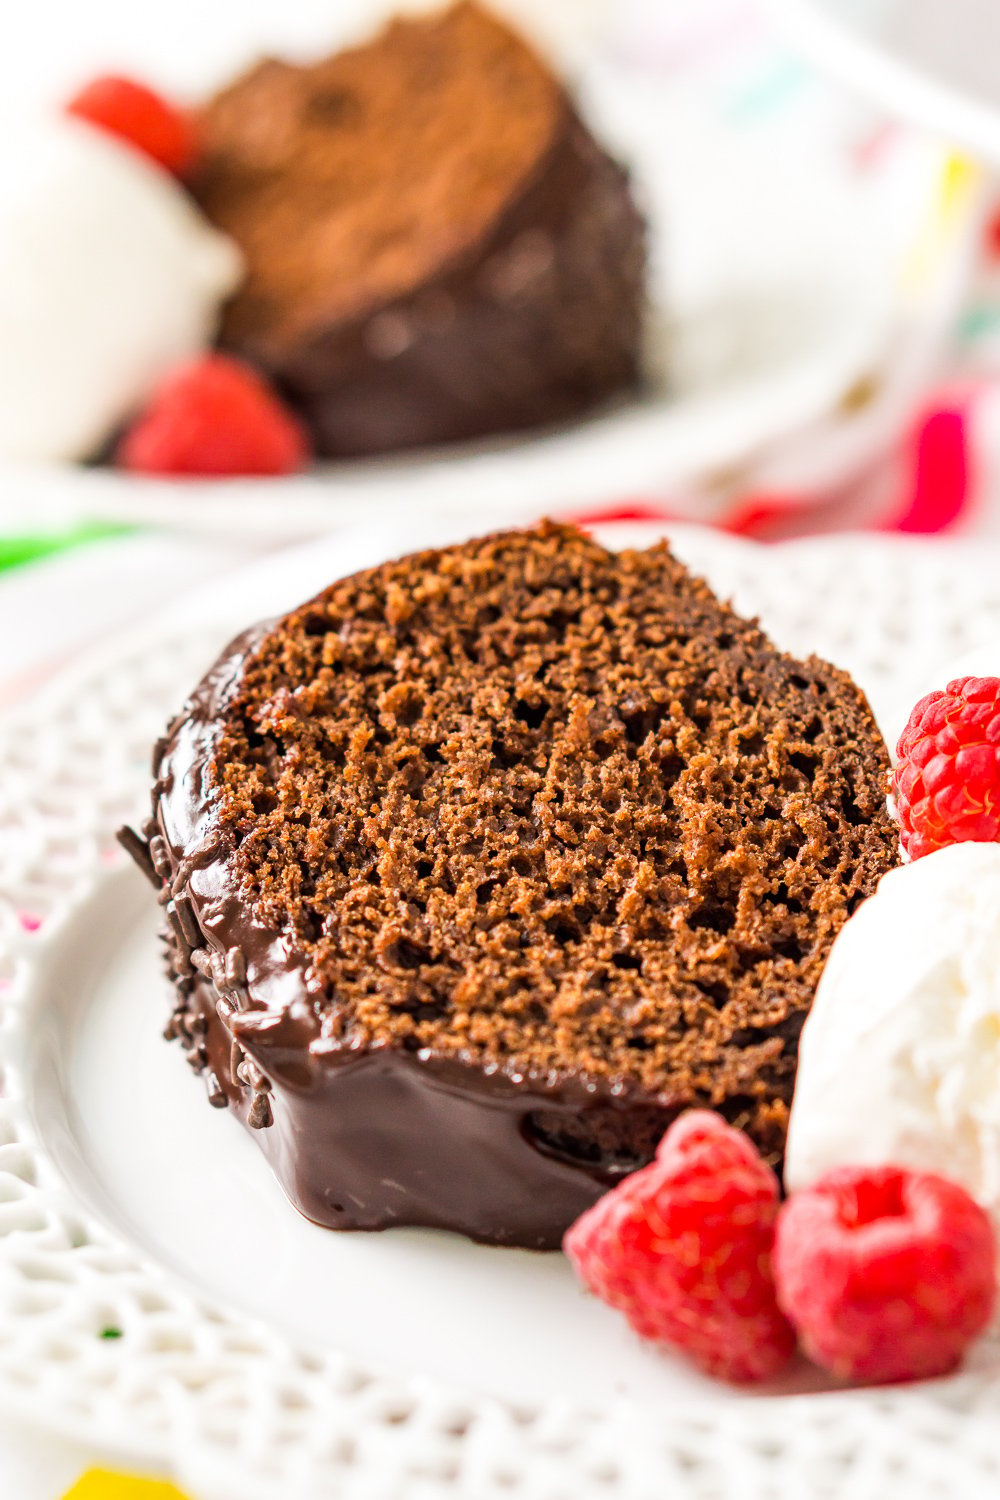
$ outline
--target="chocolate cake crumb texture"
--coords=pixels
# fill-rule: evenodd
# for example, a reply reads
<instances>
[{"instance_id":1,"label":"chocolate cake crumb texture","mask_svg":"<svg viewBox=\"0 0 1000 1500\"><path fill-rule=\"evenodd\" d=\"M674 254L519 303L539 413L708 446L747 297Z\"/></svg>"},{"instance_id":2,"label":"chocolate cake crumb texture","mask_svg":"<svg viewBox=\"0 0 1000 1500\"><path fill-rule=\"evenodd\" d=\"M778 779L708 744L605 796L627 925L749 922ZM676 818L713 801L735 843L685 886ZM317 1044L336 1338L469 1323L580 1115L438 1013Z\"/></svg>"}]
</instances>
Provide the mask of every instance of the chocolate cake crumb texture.
<instances>
[{"instance_id":1,"label":"chocolate cake crumb texture","mask_svg":"<svg viewBox=\"0 0 1000 1500\"><path fill-rule=\"evenodd\" d=\"M231 867L244 906L306 959L308 988L327 1048L353 1054L399 1048L425 1059L447 1057L514 1079L588 1078L650 1106L628 1115L631 1152L648 1156L665 1124L664 1109L705 1102L746 1127L772 1156L781 1151L800 1028L835 933L895 859L895 837L884 804L888 759L864 698L846 674L814 658L802 663L778 652L755 624L736 616L662 546L614 556L579 532L549 525L402 559L338 583L269 632L246 659L217 737L211 775L218 833L232 844ZM585 1157L615 1150L620 1117L591 1109L576 1128L560 1115L548 1145ZM270 1117L266 1091L257 1088L254 1125ZM549 1122L537 1116L533 1126L544 1143Z\"/></svg>"}]
</instances>

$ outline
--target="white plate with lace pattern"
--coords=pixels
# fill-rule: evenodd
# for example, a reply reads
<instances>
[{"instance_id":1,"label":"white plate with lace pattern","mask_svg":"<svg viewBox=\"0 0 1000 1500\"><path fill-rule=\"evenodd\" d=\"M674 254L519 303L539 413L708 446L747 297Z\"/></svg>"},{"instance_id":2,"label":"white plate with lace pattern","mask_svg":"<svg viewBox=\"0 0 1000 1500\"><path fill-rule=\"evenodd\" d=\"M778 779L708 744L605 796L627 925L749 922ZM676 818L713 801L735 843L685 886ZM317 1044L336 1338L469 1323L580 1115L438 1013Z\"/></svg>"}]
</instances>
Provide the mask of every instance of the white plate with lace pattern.
<instances>
[{"instance_id":1,"label":"white plate with lace pattern","mask_svg":"<svg viewBox=\"0 0 1000 1500\"><path fill-rule=\"evenodd\" d=\"M562 1256L494 1250L423 1230L340 1236L305 1223L285 1202L259 1152L233 1119L212 1112L178 1052L158 1037L167 1010L149 889L115 852L113 829L145 803L149 744L228 636L257 616L284 609L345 570L445 537L422 530L359 534L277 556L93 658L3 724L0 734L0 1406L176 1475L201 1500L395 1500L664 1500L819 1500L995 1496L1000 1479L1000 1344L986 1340L962 1375L926 1386L863 1392L833 1391L803 1367L776 1390L735 1394L642 1347L609 1311L580 1294ZM812 541L764 549L694 530L675 531L677 550L793 651L817 650L855 673L891 734L912 693L940 661L1000 637L1000 589L990 549L879 538ZM620 526L607 539L646 545L652 529Z\"/></svg>"}]
</instances>

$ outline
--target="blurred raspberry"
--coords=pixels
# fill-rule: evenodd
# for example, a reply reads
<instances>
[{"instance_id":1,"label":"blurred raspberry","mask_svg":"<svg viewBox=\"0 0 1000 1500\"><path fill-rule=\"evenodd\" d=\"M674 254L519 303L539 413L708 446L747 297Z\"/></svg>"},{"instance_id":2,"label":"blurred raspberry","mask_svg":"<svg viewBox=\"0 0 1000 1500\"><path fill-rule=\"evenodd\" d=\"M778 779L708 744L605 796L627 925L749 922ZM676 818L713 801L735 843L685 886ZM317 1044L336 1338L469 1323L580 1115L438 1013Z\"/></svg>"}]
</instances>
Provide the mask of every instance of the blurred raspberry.
<instances>
[{"instance_id":1,"label":"blurred raspberry","mask_svg":"<svg viewBox=\"0 0 1000 1500\"><path fill-rule=\"evenodd\" d=\"M305 429L254 370L227 356L212 353L180 369L165 381L119 445L116 457L119 465L136 472L166 475L280 475L300 470L310 457Z\"/></svg>"},{"instance_id":2,"label":"blurred raspberry","mask_svg":"<svg viewBox=\"0 0 1000 1500\"><path fill-rule=\"evenodd\" d=\"M747 1138L709 1111L691 1111L680 1118L665 1134L652 1165L632 1174L595 1204L568 1231L563 1246L584 1284L599 1298L623 1312L638 1334L685 1353L707 1373L739 1384L773 1377L791 1358L795 1345L794 1331L778 1307L769 1265L779 1197L778 1181Z\"/></svg>"},{"instance_id":3,"label":"blurred raspberry","mask_svg":"<svg viewBox=\"0 0 1000 1500\"><path fill-rule=\"evenodd\" d=\"M125 140L170 172L180 178L193 165L197 152L196 136L190 116L173 105L145 85L126 77L108 75L95 78L70 100L66 107L67 112Z\"/></svg>"},{"instance_id":4,"label":"blurred raspberry","mask_svg":"<svg viewBox=\"0 0 1000 1500\"><path fill-rule=\"evenodd\" d=\"M898 743L892 788L904 852L914 859L949 844L963 842L995 842L1000 840L1000 677L964 677L950 682L945 690L928 694L914 708Z\"/></svg>"},{"instance_id":5,"label":"blurred raspberry","mask_svg":"<svg viewBox=\"0 0 1000 1500\"><path fill-rule=\"evenodd\" d=\"M797 1328L804 1351L818 1364L839 1377L876 1382L903 1381L945 1375L958 1364L968 1344L986 1327L994 1308L996 1292L996 1250L991 1221L964 1189L935 1175L887 1168L838 1168L785 1203L779 1215L773 1258L780 1304Z\"/></svg>"}]
</instances>

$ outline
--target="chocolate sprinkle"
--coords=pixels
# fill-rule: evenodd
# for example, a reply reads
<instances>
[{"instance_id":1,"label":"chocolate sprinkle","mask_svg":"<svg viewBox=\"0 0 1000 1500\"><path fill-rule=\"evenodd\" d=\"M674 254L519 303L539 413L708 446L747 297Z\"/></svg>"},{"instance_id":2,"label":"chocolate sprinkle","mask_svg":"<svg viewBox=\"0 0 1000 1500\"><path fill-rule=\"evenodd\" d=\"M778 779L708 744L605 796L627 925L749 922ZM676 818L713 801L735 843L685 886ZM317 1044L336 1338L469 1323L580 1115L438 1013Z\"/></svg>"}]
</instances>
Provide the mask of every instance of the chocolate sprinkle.
<instances>
[{"instance_id":1,"label":"chocolate sprinkle","mask_svg":"<svg viewBox=\"0 0 1000 1500\"><path fill-rule=\"evenodd\" d=\"M240 1075L247 1084L257 1093L268 1093L272 1091L272 1084L252 1059L246 1057L242 1066Z\"/></svg>"},{"instance_id":2,"label":"chocolate sprinkle","mask_svg":"<svg viewBox=\"0 0 1000 1500\"><path fill-rule=\"evenodd\" d=\"M228 1103L228 1098L222 1087L217 1074L213 1071L209 1071L204 1074L204 1079L209 1102L214 1108L225 1108Z\"/></svg>"},{"instance_id":3,"label":"chocolate sprinkle","mask_svg":"<svg viewBox=\"0 0 1000 1500\"><path fill-rule=\"evenodd\" d=\"M176 895L185 891L194 871L207 865L218 853L224 842L222 836L216 831L206 836L201 843L180 861L174 874L170 887L172 894Z\"/></svg>"},{"instance_id":4,"label":"chocolate sprinkle","mask_svg":"<svg viewBox=\"0 0 1000 1500\"><path fill-rule=\"evenodd\" d=\"M154 868L161 879L167 879L171 874L171 867L168 849L165 841L161 835L155 835L150 841L148 847Z\"/></svg>"},{"instance_id":5,"label":"chocolate sprinkle","mask_svg":"<svg viewBox=\"0 0 1000 1500\"><path fill-rule=\"evenodd\" d=\"M183 981L188 981L194 975L194 970L190 960L190 954L186 948L177 947L174 951L174 964L179 978Z\"/></svg>"},{"instance_id":6,"label":"chocolate sprinkle","mask_svg":"<svg viewBox=\"0 0 1000 1500\"><path fill-rule=\"evenodd\" d=\"M194 913L193 907L189 897L185 895L176 895L173 904L179 924L181 934L192 949L199 947L203 941L203 936ZM171 911L168 906L168 916Z\"/></svg>"},{"instance_id":7,"label":"chocolate sprinkle","mask_svg":"<svg viewBox=\"0 0 1000 1500\"><path fill-rule=\"evenodd\" d=\"M196 969L207 978L213 978L212 963L212 957L206 948L196 948L190 952L190 961Z\"/></svg>"},{"instance_id":8,"label":"chocolate sprinkle","mask_svg":"<svg viewBox=\"0 0 1000 1500\"><path fill-rule=\"evenodd\" d=\"M226 988L230 990L238 989L246 983L247 974L245 958L241 949L235 947L228 950L225 960L225 972Z\"/></svg>"},{"instance_id":9,"label":"chocolate sprinkle","mask_svg":"<svg viewBox=\"0 0 1000 1500\"><path fill-rule=\"evenodd\" d=\"M169 901L165 908L165 913L179 943L183 949L189 946L175 902Z\"/></svg>"},{"instance_id":10,"label":"chocolate sprinkle","mask_svg":"<svg viewBox=\"0 0 1000 1500\"><path fill-rule=\"evenodd\" d=\"M253 1099L248 1116L248 1123L250 1127L257 1130L269 1128L273 1123L273 1115L267 1093L256 1093Z\"/></svg>"},{"instance_id":11,"label":"chocolate sprinkle","mask_svg":"<svg viewBox=\"0 0 1000 1500\"><path fill-rule=\"evenodd\" d=\"M123 825L116 833L117 840L141 871L154 886L159 886L159 882L150 853L149 847L136 831L128 825Z\"/></svg>"}]
</instances>

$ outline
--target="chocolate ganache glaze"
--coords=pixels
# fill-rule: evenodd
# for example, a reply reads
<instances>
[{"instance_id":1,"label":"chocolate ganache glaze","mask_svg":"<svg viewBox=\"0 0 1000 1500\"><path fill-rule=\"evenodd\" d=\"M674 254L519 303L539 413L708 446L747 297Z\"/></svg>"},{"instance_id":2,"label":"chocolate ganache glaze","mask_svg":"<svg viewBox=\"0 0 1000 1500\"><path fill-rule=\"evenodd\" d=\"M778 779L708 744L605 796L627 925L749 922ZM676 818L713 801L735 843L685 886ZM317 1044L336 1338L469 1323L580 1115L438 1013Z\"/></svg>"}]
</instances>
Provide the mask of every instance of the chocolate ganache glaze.
<instances>
[{"instance_id":1,"label":"chocolate ganache glaze","mask_svg":"<svg viewBox=\"0 0 1000 1500\"><path fill-rule=\"evenodd\" d=\"M650 1158L657 1139L683 1106L633 1100L628 1089L594 1080L548 1080L463 1065L453 1059L387 1050L355 1053L325 1046L304 963L282 934L255 921L240 899L228 842L214 827L210 768L216 733L246 657L267 632L266 623L241 634L224 653L153 750L154 815L144 827L149 847L126 829L122 841L155 883L168 918L164 933L168 973L179 995L165 1037L183 1041L188 1062L203 1075L211 1105L230 1108L253 1130L290 1201L309 1219L335 1229L376 1229L404 1225L451 1229L483 1243L557 1249L567 1226L615 1182ZM561 1124L568 1140L588 1112L611 1143L639 1135L648 1148L642 1157L592 1150L590 1160L559 1149Z\"/></svg>"},{"instance_id":2,"label":"chocolate ganache glaze","mask_svg":"<svg viewBox=\"0 0 1000 1500\"><path fill-rule=\"evenodd\" d=\"M153 816L121 839L158 890L175 1005L166 1036L180 1039L214 1106L231 1107L256 1136L293 1205L314 1221L334 1228L443 1227L488 1243L553 1249L570 1223L612 1183L649 1160L665 1127L685 1106L710 1104L749 1132L773 1162L781 1155L800 1027L835 931L895 858L882 792L888 759L862 694L835 668L785 657L661 548L615 557L571 529L545 526L402 560L343 581L286 618L240 635L210 671L154 750ZM255 895L247 880L262 847L268 873L281 855L289 884ZM320 900L316 871L334 870L340 896ZM352 968L358 903L365 903L361 962ZM362 823L350 825L351 798L363 783ZM308 765L333 778L318 798ZM416 854L404 844L419 823Z\"/></svg>"}]
</instances>

